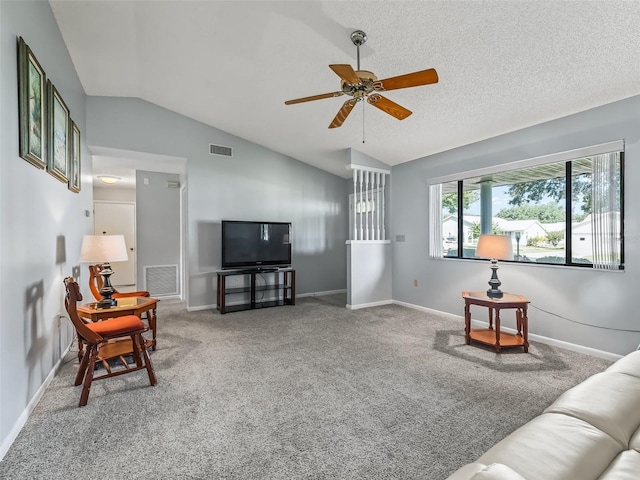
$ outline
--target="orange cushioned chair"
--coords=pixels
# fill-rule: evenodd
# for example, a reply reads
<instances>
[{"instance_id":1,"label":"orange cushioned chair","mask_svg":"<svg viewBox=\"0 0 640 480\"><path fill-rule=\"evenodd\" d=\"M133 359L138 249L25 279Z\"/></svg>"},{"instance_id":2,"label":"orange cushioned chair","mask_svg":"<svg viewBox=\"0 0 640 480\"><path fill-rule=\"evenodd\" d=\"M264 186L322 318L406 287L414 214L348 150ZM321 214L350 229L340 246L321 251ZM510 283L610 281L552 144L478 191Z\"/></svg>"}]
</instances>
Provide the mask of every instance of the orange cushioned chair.
<instances>
[{"instance_id":1,"label":"orange cushioned chair","mask_svg":"<svg viewBox=\"0 0 640 480\"><path fill-rule=\"evenodd\" d=\"M123 316L92 323L85 323L77 313L77 302L83 300L77 282L71 277L67 277L64 281L67 293L65 303L67 311L81 341L86 345L75 380L74 386L83 385L79 406L86 406L93 380L98 380L146 369L151 386L155 386L157 382L149 354L142 334L148 329L139 317L132 315ZM124 361L124 368L116 370L109 368L104 375L94 377L95 366L96 362L112 358L121 358L125 355L132 355L135 361L135 367L130 366Z\"/></svg>"},{"instance_id":2,"label":"orange cushioned chair","mask_svg":"<svg viewBox=\"0 0 640 480\"><path fill-rule=\"evenodd\" d=\"M104 280L100 273L103 265L97 264L95 265L89 265L89 286L93 295L98 302L103 298L100 291L102 289ZM112 298L143 297L150 297L150 293L148 291L122 292L113 291Z\"/></svg>"}]
</instances>

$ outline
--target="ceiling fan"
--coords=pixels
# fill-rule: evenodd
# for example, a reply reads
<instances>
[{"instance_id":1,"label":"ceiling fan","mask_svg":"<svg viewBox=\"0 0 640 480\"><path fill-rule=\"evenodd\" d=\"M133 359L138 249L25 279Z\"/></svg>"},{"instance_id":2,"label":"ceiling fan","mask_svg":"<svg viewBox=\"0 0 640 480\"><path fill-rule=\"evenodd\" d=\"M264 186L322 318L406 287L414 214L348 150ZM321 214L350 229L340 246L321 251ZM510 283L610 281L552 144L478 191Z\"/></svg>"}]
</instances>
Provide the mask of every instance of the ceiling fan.
<instances>
[{"instance_id":1,"label":"ceiling fan","mask_svg":"<svg viewBox=\"0 0 640 480\"><path fill-rule=\"evenodd\" d=\"M357 48L357 71L347 64L334 64L329 66L342 80L341 87L339 91L290 100L285 102L286 105L294 104L346 95L352 97L345 102L329 126L329 128L336 128L342 125L358 101L362 101L366 98L367 102L401 121L413 113L407 109L383 96L379 92L438 83L438 75L434 68L389 78L379 81L374 73L364 70L360 70L360 53L359 49L367 40L366 34L362 30L357 30L352 33L350 38Z\"/></svg>"}]
</instances>

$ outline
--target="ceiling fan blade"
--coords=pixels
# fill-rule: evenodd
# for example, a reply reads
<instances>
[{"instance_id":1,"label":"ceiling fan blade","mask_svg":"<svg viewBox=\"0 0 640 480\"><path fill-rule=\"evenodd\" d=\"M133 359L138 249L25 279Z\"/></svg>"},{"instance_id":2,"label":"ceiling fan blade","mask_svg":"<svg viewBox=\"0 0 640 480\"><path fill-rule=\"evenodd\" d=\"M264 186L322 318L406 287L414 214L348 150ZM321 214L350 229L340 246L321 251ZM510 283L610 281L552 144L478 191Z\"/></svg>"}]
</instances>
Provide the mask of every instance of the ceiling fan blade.
<instances>
[{"instance_id":1,"label":"ceiling fan blade","mask_svg":"<svg viewBox=\"0 0 640 480\"><path fill-rule=\"evenodd\" d=\"M385 79L374 82L374 89L378 91L384 90L385 91L404 88L433 84L438 82L438 76L435 69L429 69L425 70Z\"/></svg>"},{"instance_id":2,"label":"ceiling fan blade","mask_svg":"<svg viewBox=\"0 0 640 480\"><path fill-rule=\"evenodd\" d=\"M342 107L333 120L328 128L336 128L341 126L344 122L357 102L356 100L350 99L345 102Z\"/></svg>"},{"instance_id":3,"label":"ceiling fan blade","mask_svg":"<svg viewBox=\"0 0 640 480\"><path fill-rule=\"evenodd\" d=\"M294 104L311 101L341 96L344 95L342 91L335 92L306 97L296 99L287 101L285 101L285 105L289 105Z\"/></svg>"},{"instance_id":4,"label":"ceiling fan blade","mask_svg":"<svg viewBox=\"0 0 640 480\"><path fill-rule=\"evenodd\" d=\"M347 64L334 64L329 66L332 70L346 82L349 84L361 84L361 80L351 66Z\"/></svg>"},{"instance_id":5,"label":"ceiling fan blade","mask_svg":"<svg viewBox=\"0 0 640 480\"><path fill-rule=\"evenodd\" d=\"M403 120L412 114L411 111L382 96L378 94L372 94L367 97L367 101L372 105L385 112L393 116L399 120Z\"/></svg>"}]
</instances>

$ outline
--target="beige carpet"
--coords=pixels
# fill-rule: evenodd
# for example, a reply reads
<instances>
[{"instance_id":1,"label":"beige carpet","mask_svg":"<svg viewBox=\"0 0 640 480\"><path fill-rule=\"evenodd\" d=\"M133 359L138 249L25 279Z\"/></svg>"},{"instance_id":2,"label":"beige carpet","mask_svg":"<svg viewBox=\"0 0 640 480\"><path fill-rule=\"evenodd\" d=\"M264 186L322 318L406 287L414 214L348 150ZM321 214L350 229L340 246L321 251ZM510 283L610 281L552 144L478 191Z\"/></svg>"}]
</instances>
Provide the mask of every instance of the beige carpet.
<instances>
[{"instance_id":1,"label":"beige carpet","mask_svg":"<svg viewBox=\"0 0 640 480\"><path fill-rule=\"evenodd\" d=\"M152 356L159 384L150 388L145 371L94 383L87 407L77 408L81 388L72 385L77 365L73 351L1 464L0 478L7 479L174 479L437 479L445 477L543 410L564 390L608 366L610 362L533 342L529 355L508 350L500 356L487 348L464 345L463 320L456 321L394 305L353 311L345 310L343 297L299 298L297 305L221 315L214 311L187 313L180 302L165 299L159 303L158 349Z\"/></svg>"}]
</instances>

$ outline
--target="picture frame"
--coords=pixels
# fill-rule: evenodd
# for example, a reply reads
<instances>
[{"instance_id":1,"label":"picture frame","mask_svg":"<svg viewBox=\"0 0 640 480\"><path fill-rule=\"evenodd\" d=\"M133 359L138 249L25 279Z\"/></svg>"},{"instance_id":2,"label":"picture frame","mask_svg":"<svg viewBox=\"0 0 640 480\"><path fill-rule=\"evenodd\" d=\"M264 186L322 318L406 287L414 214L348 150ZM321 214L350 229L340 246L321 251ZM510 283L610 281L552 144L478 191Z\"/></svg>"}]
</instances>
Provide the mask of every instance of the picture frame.
<instances>
[{"instance_id":1,"label":"picture frame","mask_svg":"<svg viewBox=\"0 0 640 480\"><path fill-rule=\"evenodd\" d=\"M81 189L81 154L80 131L75 122L71 119L71 139L69 143L70 149L70 153L69 155L70 163L68 185L68 189L75 193L79 193Z\"/></svg>"},{"instance_id":2,"label":"picture frame","mask_svg":"<svg viewBox=\"0 0 640 480\"><path fill-rule=\"evenodd\" d=\"M48 148L47 170L50 174L62 182L68 184L69 178L69 167L70 139L71 135L70 128L70 119L69 110L61 96L54 85L49 81L47 81L48 89L48 105L49 109L48 136Z\"/></svg>"},{"instance_id":3,"label":"picture frame","mask_svg":"<svg viewBox=\"0 0 640 480\"><path fill-rule=\"evenodd\" d=\"M21 36L17 39L18 65L18 90L19 122L19 156L38 168L43 169L47 166L47 79L44 71L33 53Z\"/></svg>"}]
</instances>

